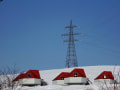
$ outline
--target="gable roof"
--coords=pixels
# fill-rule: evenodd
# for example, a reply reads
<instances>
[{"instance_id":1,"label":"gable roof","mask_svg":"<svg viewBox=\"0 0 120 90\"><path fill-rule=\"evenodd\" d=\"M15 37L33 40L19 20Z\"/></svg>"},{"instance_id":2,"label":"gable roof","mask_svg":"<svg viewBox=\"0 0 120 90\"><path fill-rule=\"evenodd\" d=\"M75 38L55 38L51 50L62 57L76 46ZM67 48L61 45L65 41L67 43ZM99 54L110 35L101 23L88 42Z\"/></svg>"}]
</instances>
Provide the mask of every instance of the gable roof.
<instances>
[{"instance_id":1,"label":"gable roof","mask_svg":"<svg viewBox=\"0 0 120 90\"><path fill-rule=\"evenodd\" d=\"M20 79L27 78L32 78L41 79L39 72L39 70L29 70L25 73L22 73L17 76L13 81L18 81ZM29 77L28 76L29 74Z\"/></svg>"},{"instance_id":2,"label":"gable roof","mask_svg":"<svg viewBox=\"0 0 120 90\"><path fill-rule=\"evenodd\" d=\"M24 78L24 75L26 74L22 73L18 75L13 81L18 81L20 79Z\"/></svg>"},{"instance_id":3,"label":"gable roof","mask_svg":"<svg viewBox=\"0 0 120 90\"><path fill-rule=\"evenodd\" d=\"M99 76L95 78L95 80L98 79L113 79L114 81L114 77L111 71L103 71ZM104 78L104 76L105 76L105 77Z\"/></svg>"},{"instance_id":4,"label":"gable roof","mask_svg":"<svg viewBox=\"0 0 120 90\"><path fill-rule=\"evenodd\" d=\"M74 72L77 72L79 78L80 77L85 77L86 79L86 73L85 75L84 69L80 68L77 68L73 69L70 73L70 77L74 77Z\"/></svg>"},{"instance_id":5,"label":"gable roof","mask_svg":"<svg viewBox=\"0 0 120 90\"><path fill-rule=\"evenodd\" d=\"M24 78L34 78L41 79L39 72L39 70L29 70L25 73ZM30 77L27 76L30 75Z\"/></svg>"},{"instance_id":6,"label":"gable roof","mask_svg":"<svg viewBox=\"0 0 120 90\"><path fill-rule=\"evenodd\" d=\"M63 77L63 79L69 77L70 73L68 72L61 72L57 77L52 80L53 81L57 80L61 80L61 77Z\"/></svg>"}]
</instances>

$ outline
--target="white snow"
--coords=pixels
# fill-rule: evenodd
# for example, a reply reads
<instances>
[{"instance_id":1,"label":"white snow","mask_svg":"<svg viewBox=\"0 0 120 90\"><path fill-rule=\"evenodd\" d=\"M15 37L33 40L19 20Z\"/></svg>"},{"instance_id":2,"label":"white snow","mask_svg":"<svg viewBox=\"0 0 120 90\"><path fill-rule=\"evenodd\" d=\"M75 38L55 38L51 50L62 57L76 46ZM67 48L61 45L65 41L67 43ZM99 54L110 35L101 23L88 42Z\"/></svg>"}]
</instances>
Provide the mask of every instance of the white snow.
<instances>
[{"instance_id":1,"label":"white snow","mask_svg":"<svg viewBox=\"0 0 120 90\"><path fill-rule=\"evenodd\" d=\"M99 90L99 86L98 85L94 83L94 78L96 78L101 72L106 71L111 71L114 73L112 74L117 74L120 68L120 66L85 66L83 67L75 67L78 68L83 68L85 71L86 75L89 79L89 80L93 82L93 84L89 85L68 85L64 86L56 85L52 85L52 81L56 76L62 72L69 72L73 70L74 68L57 69L51 70L40 70L40 75L43 80L44 78L44 82L45 81L49 84L46 86L41 86L27 87L23 87L20 89L25 90L88 90L86 89L93 90L91 89L95 90Z\"/></svg>"}]
</instances>

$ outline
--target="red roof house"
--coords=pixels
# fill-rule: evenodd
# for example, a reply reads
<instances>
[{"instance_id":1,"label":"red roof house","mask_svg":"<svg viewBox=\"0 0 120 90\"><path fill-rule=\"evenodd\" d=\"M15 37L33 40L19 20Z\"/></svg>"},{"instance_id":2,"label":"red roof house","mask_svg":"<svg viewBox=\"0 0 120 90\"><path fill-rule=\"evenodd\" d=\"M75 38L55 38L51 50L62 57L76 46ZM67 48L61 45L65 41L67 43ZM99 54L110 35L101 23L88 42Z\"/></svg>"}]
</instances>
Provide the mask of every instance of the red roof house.
<instances>
[{"instance_id":1,"label":"red roof house","mask_svg":"<svg viewBox=\"0 0 120 90\"><path fill-rule=\"evenodd\" d=\"M114 81L114 77L111 71L103 71L99 76L95 78L95 82L100 83L100 82L104 83L108 83L112 84L116 81Z\"/></svg>"},{"instance_id":2,"label":"red roof house","mask_svg":"<svg viewBox=\"0 0 120 90\"><path fill-rule=\"evenodd\" d=\"M40 75L39 70L31 70L27 71L19 81L20 85L24 85L22 86L27 85L40 85L41 83L41 79Z\"/></svg>"},{"instance_id":3,"label":"red roof house","mask_svg":"<svg viewBox=\"0 0 120 90\"><path fill-rule=\"evenodd\" d=\"M70 76L67 78L65 78L64 83L67 84L87 84L87 80L86 75L84 71L85 70L80 68L76 68L74 69L70 72Z\"/></svg>"},{"instance_id":4,"label":"red roof house","mask_svg":"<svg viewBox=\"0 0 120 90\"><path fill-rule=\"evenodd\" d=\"M63 85L70 84L87 84L87 80L86 75L84 71L84 69L77 68L73 69L70 73L68 72L63 72L58 75L54 80L53 78L53 84L59 84Z\"/></svg>"},{"instance_id":5,"label":"red roof house","mask_svg":"<svg viewBox=\"0 0 120 90\"><path fill-rule=\"evenodd\" d=\"M69 72L63 72L61 73L57 76L57 77L52 80L53 84L55 84L64 85L65 83L64 82L64 78L70 77L69 76Z\"/></svg>"}]
</instances>

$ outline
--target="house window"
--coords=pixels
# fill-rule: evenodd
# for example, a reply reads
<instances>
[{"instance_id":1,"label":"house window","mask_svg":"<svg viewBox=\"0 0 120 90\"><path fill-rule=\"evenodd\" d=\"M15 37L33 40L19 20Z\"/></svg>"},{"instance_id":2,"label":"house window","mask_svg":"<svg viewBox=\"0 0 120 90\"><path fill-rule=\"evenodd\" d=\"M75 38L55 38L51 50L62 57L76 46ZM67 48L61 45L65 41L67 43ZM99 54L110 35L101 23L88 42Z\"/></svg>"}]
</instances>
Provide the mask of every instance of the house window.
<instances>
[{"instance_id":1,"label":"house window","mask_svg":"<svg viewBox=\"0 0 120 90\"><path fill-rule=\"evenodd\" d=\"M29 78L32 76L29 74L26 76Z\"/></svg>"},{"instance_id":2,"label":"house window","mask_svg":"<svg viewBox=\"0 0 120 90\"><path fill-rule=\"evenodd\" d=\"M104 79L106 79L106 75L104 75Z\"/></svg>"},{"instance_id":3,"label":"house window","mask_svg":"<svg viewBox=\"0 0 120 90\"><path fill-rule=\"evenodd\" d=\"M77 72L74 72L74 77L77 77L78 76Z\"/></svg>"},{"instance_id":4,"label":"house window","mask_svg":"<svg viewBox=\"0 0 120 90\"><path fill-rule=\"evenodd\" d=\"M61 77L61 80L64 80L64 77Z\"/></svg>"}]
</instances>

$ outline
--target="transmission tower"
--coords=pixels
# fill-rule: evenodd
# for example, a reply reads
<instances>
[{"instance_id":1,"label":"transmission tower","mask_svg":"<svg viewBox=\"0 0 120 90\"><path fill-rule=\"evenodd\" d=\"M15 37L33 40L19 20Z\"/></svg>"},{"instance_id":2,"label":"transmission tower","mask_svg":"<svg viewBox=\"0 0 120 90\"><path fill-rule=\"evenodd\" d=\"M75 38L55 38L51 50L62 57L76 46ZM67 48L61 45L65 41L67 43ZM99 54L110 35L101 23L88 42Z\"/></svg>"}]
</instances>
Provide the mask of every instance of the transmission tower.
<instances>
[{"instance_id":1,"label":"transmission tower","mask_svg":"<svg viewBox=\"0 0 120 90\"><path fill-rule=\"evenodd\" d=\"M64 28L69 30L69 32L61 35L64 36L68 36L68 40L65 40L63 41L68 43L67 54L66 59L66 63L65 67L69 68L72 67L77 67L78 65L76 53L75 47L75 43L74 42L79 40L74 39L74 35L81 35L78 33L74 33L74 30L73 29L78 27L79 26L74 26L72 23L72 19L70 22L70 26L67 26Z\"/></svg>"}]
</instances>

